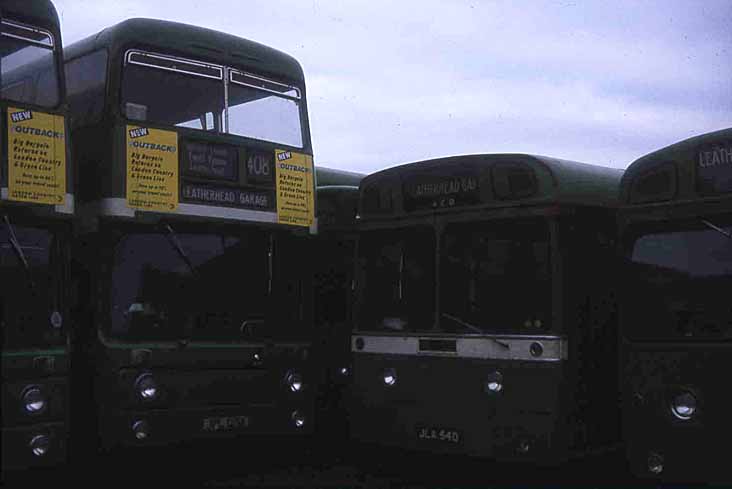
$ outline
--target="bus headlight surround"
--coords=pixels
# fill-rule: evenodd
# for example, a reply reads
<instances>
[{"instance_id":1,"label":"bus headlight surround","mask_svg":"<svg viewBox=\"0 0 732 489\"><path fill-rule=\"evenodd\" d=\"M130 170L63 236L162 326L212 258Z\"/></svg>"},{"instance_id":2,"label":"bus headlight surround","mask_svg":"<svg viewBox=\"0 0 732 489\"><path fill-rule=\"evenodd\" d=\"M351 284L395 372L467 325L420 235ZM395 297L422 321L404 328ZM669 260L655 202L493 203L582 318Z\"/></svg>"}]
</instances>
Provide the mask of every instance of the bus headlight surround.
<instances>
[{"instance_id":1,"label":"bus headlight surround","mask_svg":"<svg viewBox=\"0 0 732 489\"><path fill-rule=\"evenodd\" d=\"M304 414L297 410L295 410L292 414L291 418L293 423L295 427L299 429L305 426L306 419L304 415Z\"/></svg>"},{"instance_id":2,"label":"bus headlight surround","mask_svg":"<svg viewBox=\"0 0 732 489\"><path fill-rule=\"evenodd\" d=\"M159 388L157 383L151 373L143 373L135 380L135 390L140 399L144 401L151 401L157 399L159 395Z\"/></svg>"},{"instance_id":3,"label":"bus headlight surround","mask_svg":"<svg viewBox=\"0 0 732 489\"><path fill-rule=\"evenodd\" d=\"M385 385L390 387L395 385L397 381L397 374L395 368L386 368L383 372L383 382Z\"/></svg>"},{"instance_id":4,"label":"bus headlight surround","mask_svg":"<svg viewBox=\"0 0 732 489\"><path fill-rule=\"evenodd\" d=\"M500 393L503 389L503 377L500 371L495 371L490 373L486 379L484 386L485 386L485 391L491 394L496 394Z\"/></svg>"},{"instance_id":5,"label":"bus headlight surround","mask_svg":"<svg viewBox=\"0 0 732 489\"><path fill-rule=\"evenodd\" d=\"M33 415L43 412L46 408L48 403L44 394L40 387L36 385L32 385L25 388L22 394L22 399L23 407L26 413Z\"/></svg>"},{"instance_id":6,"label":"bus headlight surround","mask_svg":"<svg viewBox=\"0 0 732 489\"><path fill-rule=\"evenodd\" d=\"M302 375L294 371L290 371L286 374L285 381L289 388L293 392L298 392L302 390L304 385L302 379Z\"/></svg>"},{"instance_id":7,"label":"bus headlight surround","mask_svg":"<svg viewBox=\"0 0 732 489\"><path fill-rule=\"evenodd\" d=\"M676 418L685 421L689 420L694 416L697 411L697 399L690 391L684 391L674 396L671 402L671 412Z\"/></svg>"},{"instance_id":8,"label":"bus headlight surround","mask_svg":"<svg viewBox=\"0 0 732 489\"><path fill-rule=\"evenodd\" d=\"M132 423L132 430L134 435L136 439L141 441L147 439L150 435L150 427L148 422L144 420L137 420Z\"/></svg>"},{"instance_id":9,"label":"bus headlight surround","mask_svg":"<svg viewBox=\"0 0 732 489\"><path fill-rule=\"evenodd\" d=\"M647 467L649 472L655 475L658 475L662 473L664 469L664 459L662 455L656 452L650 452L647 459Z\"/></svg>"},{"instance_id":10,"label":"bus headlight surround","mask_svg":"<svg viewBox=\"0 0 732 489\"><path fill-rule=\"evenodd\" d=\"M31 439L28 445L32 452L34 456L38 457L42 457L46 455L50 449L51 444L50 439L47 435L43 434L38 434Z\"/></svg>"}]
</instances>

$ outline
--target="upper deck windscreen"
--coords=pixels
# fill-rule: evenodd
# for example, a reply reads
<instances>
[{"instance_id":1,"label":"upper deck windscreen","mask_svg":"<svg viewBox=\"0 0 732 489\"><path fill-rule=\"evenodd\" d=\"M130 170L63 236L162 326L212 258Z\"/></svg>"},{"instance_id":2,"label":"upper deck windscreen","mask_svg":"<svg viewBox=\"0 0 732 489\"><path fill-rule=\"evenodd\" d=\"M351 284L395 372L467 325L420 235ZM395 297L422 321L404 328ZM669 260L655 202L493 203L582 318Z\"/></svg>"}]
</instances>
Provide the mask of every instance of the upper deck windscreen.
<instances>
[{"instance_id":1,"label":"upper deck windscreen","mask_svg":"<svg viewBox=\"0 0 732 489\"><path fill-rule=\"evenodd\" d=\"M131 51L127 53L122 80L122 109L127 118L136 121L147 121L219 133L227 133L297 147L303 147L303 136L300 111L300 91L297 87L214 64L153 53Z\"/></svg>"},{"instance_id":2,"label":"upper deck windscreen","mask_svg":"<svg viewBox=\"0 0 732 489\"><path fill-rule=\"evenodd\" d=\"M55 50L57 46L53 35L46 30L4 18L0 24L0 82L2 99L19 103L35 105L46 108L56 107L60 100L60 81L58 76Z\"/></svg>"}]
</instances>

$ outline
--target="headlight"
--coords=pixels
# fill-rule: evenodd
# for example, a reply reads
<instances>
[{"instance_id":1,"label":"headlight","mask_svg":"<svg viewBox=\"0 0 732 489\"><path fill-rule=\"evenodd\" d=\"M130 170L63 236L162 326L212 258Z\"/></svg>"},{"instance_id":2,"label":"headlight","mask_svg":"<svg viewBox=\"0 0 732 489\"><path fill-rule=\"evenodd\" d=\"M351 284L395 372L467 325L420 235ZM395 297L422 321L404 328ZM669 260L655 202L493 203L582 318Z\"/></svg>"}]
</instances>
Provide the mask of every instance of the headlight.
<instances>
[{"instance_id":1,"label":"headlight","mask_svg":"<svg viewBox=\"0 0 732 489\"><path fill-rule=\"evenodd\" d=\"M298 428L302 428L305 424L305 420L306 422L305 416L301 412L296 410L292 414L292 421L295 427Z\"/></svg>"},{"instance_id":2,"label":"headlight","mask_svg":"<svg viewBox=\"0 0 732 489\"><path fill-rule=\"evenodd\" d=\"M36 414L44 411L47 406L47 401L39 386L27 386L22 395L23 407L28 414Z\"/></svg>"},{"instance_id":3,"label":"headlight","mask_svg":"<svg viewBox=\"0 0 732 489\"><path fill-rule=\"evenodd\" d=\"M159 394L159 388L151 373L146 373L139 376L135 382L135 390L137 394L142 400L149 401L156 399Z\"/></svg>"},{"instance_id":4,"label":"headlight","mask_svg":"<svg viewBox=\"0 0 732 489\"><path fill-rule=\"evenodd\" d=\"M673 415L680 420L688 420L693 417L697 410L697 401L694 395L687 391L677 395L673 399L671 403L671 410Z\"/></svg>"},{"instance_id":5,"label":"headlight","mask_svg":"<svg viewBox=\"0 0 732 489\"><path fill-rule=\"evenodd\" d=\"M503 387L503 377L501 373L497 371L495 371L488 375L485 384L485 388L486 392L496 394L502 391Z\"/></svg>"},{"instance_id":6,"label":"headlight","mask_svg":"<svg viewBox=\"0 0 732 489\"><path fill-rule=\"evenodd\" d=\"M663 456L655 452L651 452L648 456L647 462L647 466L650 473L657 475L662 473L664 469L664 460Z\"/></svg>"},{"instance_id":7,"label":"headlight","mask_svg":"<svg viewBox=\"0 0 732 489\"><path fill-rule=\"evenodd\" d=\"M135 420L132 425L132 430L136 439L139 440L144 440L148 438L150 433L149 424L147 421L141 420Z\"/></svg>"},{"instance_id":8,"label":"headlight","mask_svg":"<svg viewBox=\"0 0 732 489\"><path fill-rule=\"evenodd\" d=\"M348 367L341 367L339 370L339 374L342 376L347 377L350 373L350 371Z\"/></svg>"},{"instance_id":9,"label":"headlight","mask_svg":"<svg viewBox=\"0 0 732 489\"><path fill-rule=\"evenodd\" d=\"M392 368L388 368L384 370L383 375L383 380L384 384L388 386L392 386L396 384L397 380L397 377L396 370Z\"/></svg>"},{"instance_id":10,"label":"headlight","mask_svg":"<svg viewBox=\"0 0 732 489\"><path fill-rule=\"evenodd\" d=\"M36 435L30 440L29 446L34 456L41 457L46 455L50 448L50 438L46 435Z\"/></svg>"},{"instance_id":11,"label":"headlight","mask_svg":"<svg viewBox=\"0 0 732 489\"><path fill-rule=\"evenodd\" d=\"M296 372L291 371L287 373L285 380L289 388L293 392L298 392L303 389L303 385L302 376Z\"/></svg>"}]
</instances>

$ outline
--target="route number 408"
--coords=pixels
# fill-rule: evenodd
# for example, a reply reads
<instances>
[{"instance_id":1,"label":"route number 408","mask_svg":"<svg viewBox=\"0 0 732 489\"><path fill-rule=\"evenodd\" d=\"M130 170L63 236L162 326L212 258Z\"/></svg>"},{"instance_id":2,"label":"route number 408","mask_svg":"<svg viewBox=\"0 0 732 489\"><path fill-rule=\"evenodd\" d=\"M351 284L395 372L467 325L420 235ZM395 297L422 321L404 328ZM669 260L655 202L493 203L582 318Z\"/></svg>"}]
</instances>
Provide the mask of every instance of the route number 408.
<instances>
[{"instance_id":1,"label":"route number 408","mask_svg":"<svg viewBox=\"0 0 732 489\"><path fill-rule=\"evenodd\" d=\"M263 154L254 153L249 155L247 162L247 170L249 175L264 177L269 177L271 174L271 161L269 157Z\"/></svg>"}]
</instances>

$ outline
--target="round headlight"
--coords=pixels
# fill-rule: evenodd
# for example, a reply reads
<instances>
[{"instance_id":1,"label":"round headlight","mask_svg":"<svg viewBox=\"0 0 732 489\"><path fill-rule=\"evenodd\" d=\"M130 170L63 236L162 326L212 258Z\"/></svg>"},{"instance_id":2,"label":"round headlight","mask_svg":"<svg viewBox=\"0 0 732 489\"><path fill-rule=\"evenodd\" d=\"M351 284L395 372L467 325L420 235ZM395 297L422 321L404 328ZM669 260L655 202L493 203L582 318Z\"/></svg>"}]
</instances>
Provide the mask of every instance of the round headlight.
<instances>
[{"instance_id":1,"label":"round headlight","mask_svg":"<svg viewBox=\"0 0 732 489\"><path fill-rule=\"evenodd\" d=\"M543 353L544 350L543 345L539 342L533 342L530 346L530 354L534 357L540 357Z\"/></svg>"},{"instance_id":2,"label":"round headlight","mask_svg":"<svg viewBox=\"0 0 732 489\"><path fill-rule=\"evenodd\" d=\"M135 420L132 425L132 430L136 439L139 440L144 440L148 438L150 433L149 424L147 421L141 420Z\"/></svg>"},{"instance_id":3,"label":"round headlight","mask_svg":"<svg viewBox=\"0 0 732 489\"><path fill-rule=\"evenodd\" d=\"M50 449L50 440L48 436L40 434L42 435L37 435L32 438L29 444L29 447L34 455L38 457L45 456Z\"/></svg>"},{"instance_id":4,"label":"round headlight","mask_svg":"<svg viewBox=\"0 0 732 489\"><path fill-rule=\"evenodd\" d=\"M30 414L36 414L44 411L47 406L47 401L41 389L37 386L30 386L25 388L22 397L23 406L26 412Z\"/></svg>"},{"instance_id":5,"label":"round headlight","mask_svg":"<svg viewBox=\"0 0 732 489\"><path fill-rule=\"evenodd\" d=\"M495 371L489 374L485 382L485 388L486 392L496 394L502 391L503 387L503 377L501 373L497 371Z\"/></svg>"},{"instance_id":6,"label":"round headlight","mask_svg":"<svg viewBox=\"0 0 732 489\"><path fill-rule=\"evenodd\" d=\"M149 401L157 398L159 394L159 388L151 373L146 373L139 376L135 382L135 389L139 397L143 400Z\"/></svg>"},{"instance_id":7,"label":"round headlight","mask_svg":"<svg viewBox=\"0 0 732 489\"><path fill-rule=\"evenodd\" d=\"M697 401L694 395L689 392L684 392L674 397L671 403L671 411L675 417L681 420L688 420L693 417L697 410Z\"/></svg>"},{"instance_id":8,"label":"round headlight","mask_svg":"<svg viewBox=\"0 0 732 489\"><path fill-rule=\"evenodd\" d=\"M286 376L286 382L292 392L298 392L303 389L303 384L302 377L299 373L295 372L289 372Z\"/></svg>"},{"instance_id":9,"label":"round headlight","mask_svg":"<svg viewBox=\"0 0 732 489\"><path fill-rule=\"evenodd\" d=\"M349 375L350 371L348 367L341 367L339 370L340 375L345 377Z\"/></svg>"},{"instance_id":10,"label":"round headlight","mask_svg":"<svg viewBox=\"0 0 732 489\"><path fill-rule=\"evenodd\" d=\"M521 440L518 446L518 452L524 454L528 453L530 451L531 447L530 442L527 440Z\"/></svg>"},{"instance_id":11,"label":"round headlight","mask_svg":"<svg viewBox=\"0 0 732 489\"><path fill-rule=\"evenodd\" d=\"M397 377L396 370L392 368L388 368L384 370L383 375L383 380L384 384L388 386L392 386L396 384L397 380Z\"/></svg>"},{"instance_id":12,"label":"round headlight","mask_svg":"<svg viewBox=\"0 0 732 489\"><path fill-rule=\"evenodd\" d=\"M664 460L663 456L655 452L651 452L648 456L647 463L648 469L650 473L658 475L662 473L664 469Z\"/></svg>"},{"instance_id":13,"label":"round headlight","mask_svg":"<svg viewBox=\"0 0 732 489\"><path fill-rule=\"evenodd\" d=\"M292 413L292 421L295 427L298 428L302 428L305 424L306 420L304 414L297 410Z\"/></svg>"}]
</instances>

